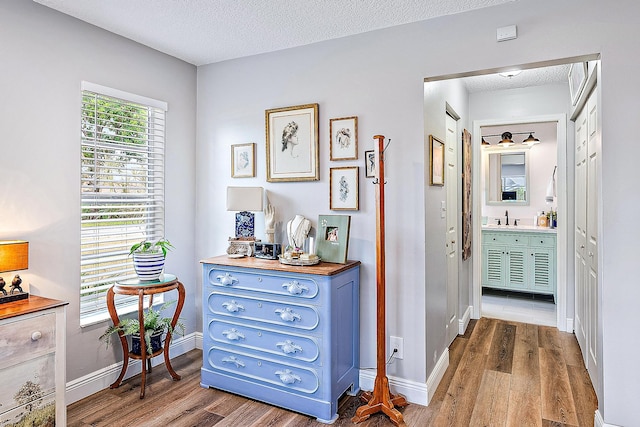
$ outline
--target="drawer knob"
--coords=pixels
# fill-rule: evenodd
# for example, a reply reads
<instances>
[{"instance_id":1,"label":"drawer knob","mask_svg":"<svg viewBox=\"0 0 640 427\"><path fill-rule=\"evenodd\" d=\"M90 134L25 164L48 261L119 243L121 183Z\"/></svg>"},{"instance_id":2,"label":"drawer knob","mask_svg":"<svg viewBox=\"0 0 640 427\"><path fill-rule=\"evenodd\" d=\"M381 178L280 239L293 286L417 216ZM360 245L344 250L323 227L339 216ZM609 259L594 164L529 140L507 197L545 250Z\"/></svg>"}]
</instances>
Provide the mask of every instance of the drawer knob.
<instances>
[{"instance_id":1,"label":"drawer knob","mask_svg":"<svg viewBox=\"0 0 640 427\"><path fill-rule=\"evenodd\" d=\"M31 340L33 341L37 341L42 337L42 333L39 331L33 331L31 335Z\"/></svg>"},{"instance_id":2,"label":"drawer knob","mask_svg":"<svg viewBox=\"0 0 640 427\"><path fill-rule=\"evenodd\" d=\"M226 337L226 338L230 340L237 341L241 339L245 339L245 335L233 328L230 330L226 330L221 333Z\"/></svg>"},{"instance_id":3,"label":"drawer knob","mask_svg":"<svg viewBox=\"0 0 640 427\"><path fill-rule=\"evenodd\" d=\"M283 321L292 322L296 320L300 321L301 320L301 316L293 311L291 308L287 307L288 308L280 309L276 309L275 311L280 317Z\"/></svg>"},{"instance_id":4,"label":"drawer knob","mask_svg":"<svg viewBox=\"0 0 640 427\"><path fill-rule=\"evenodd\" d=\"M289 354L298 352L302 352L302 347L293 343L291 340L285 340L285 342L280 342L275 345L282 350L285 354Z\"/></svg>"},{"instance_id":5,"label":"drawer knob","mask_svg":"<svg viewBox=\"0 0 640 427\"><path fill-rule=\"evenodd\" d=\"M294 384L296 381L301 382L301 378L297 375L292 373L292 371L288 369L284 369L286 370L280 370L275 372L275 374L279 376L280 380L285 384Z\"/></svg>"},{"instance_id":6,"label":"drawer knob","mask_svg":"<svg viewBox=\"0 0 640 427\"><path fill-rule=\"evenodd\" d=\"M238 279L234 278L230 273L226 273L223 275L219 275L218 274L217 279L222 285L226 286L230 286L236 284L234 283L238 283Z\"/></svg>"},{"instance_id":7,"label":"drawer knob","mask_svg":"<svg viewBox=\"0 0 640 427\"><path fill-rule=\"evenodd\" d=\"M223 363L231 363L235 365L237 367L235 368L245 367L245 363L238 359L237 357L233 356L228 356L221 359Z\"/></svg>"},{"instance_id":8,"label":"drawer knob","mask_svg":"<svg viewBox=\"0 0 640 427\"><path fill-rule=\"evenodd\" d=\"M240 304L233 300L229 301L231 302L225 302L221 305L229 312L236 312L245 310L244 306Z\"/></svg>"},{"instance_id":9,"label":"drawer knob","mask_svg":"<svg viewBox=\"0 0 640 427\"><path fill-rule=\"evenodd\" d=\"M309 289L306 285L300 284L297 280L293 280L293 281L286 283L282 283L282 287L287 289L288 292L293 295L298 295L305 291L308 291Z\"/></svg>"}]
</instances>

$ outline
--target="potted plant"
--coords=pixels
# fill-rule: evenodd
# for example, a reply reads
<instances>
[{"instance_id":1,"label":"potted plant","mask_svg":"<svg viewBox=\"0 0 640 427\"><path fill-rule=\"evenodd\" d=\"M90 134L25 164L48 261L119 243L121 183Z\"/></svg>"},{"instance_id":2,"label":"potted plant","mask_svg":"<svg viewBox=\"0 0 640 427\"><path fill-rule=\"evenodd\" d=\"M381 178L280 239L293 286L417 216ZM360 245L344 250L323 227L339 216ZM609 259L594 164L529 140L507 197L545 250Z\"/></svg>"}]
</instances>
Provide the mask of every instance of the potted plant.
<instances>
[{"instance_id":1,"label":"potted plant","mask_svg":"<svg viewBox=\"0 0 640 427\"><path fill-rule=\"evenodd\" d=\"M184 336L185 328L183 323L178 321L175 328L172 328L171 323L172 318L166 317L161 317L161 312L176 301L170 301L163 304L157 311L150 307L143 313L144 331L144 337L148 354L152 354L162 349L162 335L166 332L170 332L172 339L176 328L180 334ZM138 355L141 355L140 340L140 329L139 320L137 317L133 319L122 319L119 325L110 325L98 339L105 343L107 348L111 339L111 335L121 332L125 335L131 335L132 341L131 352Z\"/></svg>"},{"instance_id":2,"label":"potted plant","mask_svg":"<svg viewBox=\"0 0 640 427\"><path fill-rule=\"evenodd\" d=\"M168 250L171 250L173 247L169 241L164 238L154 242L145 240L131 246L129 255L133 255L133 263L136 273L141 281L154 281L158 279L164 267L165 258Z\"/></svg>"}]
</instances>

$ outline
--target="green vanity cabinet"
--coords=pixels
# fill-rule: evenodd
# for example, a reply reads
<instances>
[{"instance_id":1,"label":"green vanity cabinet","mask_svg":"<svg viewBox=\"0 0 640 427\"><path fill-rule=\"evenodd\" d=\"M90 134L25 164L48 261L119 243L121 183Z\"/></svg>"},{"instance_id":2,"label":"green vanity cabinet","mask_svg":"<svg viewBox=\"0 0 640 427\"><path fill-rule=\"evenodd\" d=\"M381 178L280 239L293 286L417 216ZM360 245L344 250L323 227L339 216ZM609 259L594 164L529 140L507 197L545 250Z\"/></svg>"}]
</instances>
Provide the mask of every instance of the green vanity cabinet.
<instances>
[{"instance_id":1,"label":"green vanity cabinet","mask_svg":"<svg viewBox=\"0 0 640 427\"><path fill-rule=\"evenodd\" d=\"M482 230L482 286L499 289L547 294L556 295L556 237L554 233L547 232L521 231L510 229Z\"/></svg>"}]
</instances>

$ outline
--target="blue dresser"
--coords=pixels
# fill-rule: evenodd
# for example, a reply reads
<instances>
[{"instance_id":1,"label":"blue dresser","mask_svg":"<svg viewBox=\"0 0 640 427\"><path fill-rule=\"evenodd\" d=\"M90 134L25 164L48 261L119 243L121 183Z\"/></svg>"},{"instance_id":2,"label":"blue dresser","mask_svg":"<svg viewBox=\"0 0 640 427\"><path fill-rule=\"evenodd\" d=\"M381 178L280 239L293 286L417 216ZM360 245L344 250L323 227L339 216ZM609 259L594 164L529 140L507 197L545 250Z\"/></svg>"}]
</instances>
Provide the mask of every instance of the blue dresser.
<instances>
[{"instance_id":1,"label":"blue dresser","mask_svg":"<svg viewBox=\"0 0 640 427\"><path fill-rule=\"evenodd\" d=\"M331 423L337 419L338 398L346 391L354 395L359 389L359 261L349 261L346 265L327 263L304 267L284 265L278 261L249 258L232 259L225 256L203 259L203 366L201 372L201 386L224 390L316 417L320 422Z\"/></svg>"}]
</instances>

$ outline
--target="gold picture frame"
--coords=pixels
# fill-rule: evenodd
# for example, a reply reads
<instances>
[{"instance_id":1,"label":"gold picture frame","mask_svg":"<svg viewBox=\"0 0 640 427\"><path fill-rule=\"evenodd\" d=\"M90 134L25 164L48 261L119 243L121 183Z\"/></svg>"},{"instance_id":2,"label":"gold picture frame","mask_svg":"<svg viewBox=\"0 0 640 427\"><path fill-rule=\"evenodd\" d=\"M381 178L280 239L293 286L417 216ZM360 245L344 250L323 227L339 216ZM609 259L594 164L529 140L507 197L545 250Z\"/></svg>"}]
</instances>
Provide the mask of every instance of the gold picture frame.
<instances>
[{"instance_id":1,"label":"gold picture frame","mask_svg":"<svg viewBox=\"0 0 640 427\"><path fill-rule=\"evenodd\" d=\"M267 182L315 181L319 180L319 158L318 103L265 110L266 130L266 156Z\"/></svg>"},{"instance_id":2,"label":"gold picture frame","mask_svg":"<svg viewBox=\"0 0 640 427\"><path fill-rule=\"evenodd\" d=\"M231 145L231 177L236 178L255 177L255 143L246 143L244 144L235 144Z\"/></svg>"},{"instance_id":3,"label":"gold picture frame","mask_svg":"<svg viewBox=\"0 0 640 427\"><path fill-rule=\"evenodd\" d=\"M443 141L429 134L430 169L430 186L444 186L444 182L445 178L444 173L444 160L445 146Z\"/></svg>"},{"instance_id":4,"label":"gold picture frame","mask_svg":"<svg viewBox=\"0 0 640 427\"><path fill-rule=\"evenodd\" d=\"M330 168L330 210L359 210L358 183L359 167L355 166L353 167L342 167Z\"/></svg>"},{"instance_id":5,"label":"gold picture frame","mask_svg":"<svg viewBox=\"0 0 640 427\"><path fill-rule=\"evenodd\" d=\"M330 160L357 160L358 156L357 143L357 116L330 119Z\"/></svg>"}]
</instances>

